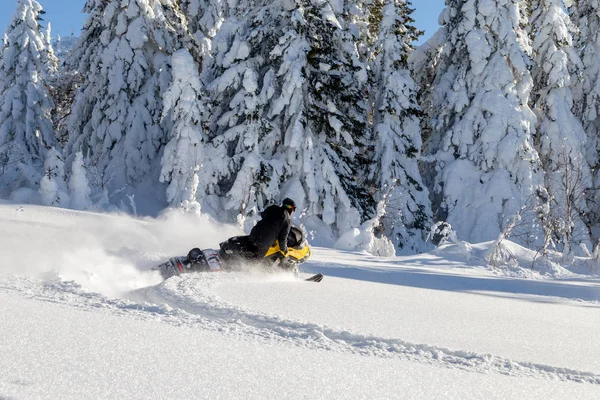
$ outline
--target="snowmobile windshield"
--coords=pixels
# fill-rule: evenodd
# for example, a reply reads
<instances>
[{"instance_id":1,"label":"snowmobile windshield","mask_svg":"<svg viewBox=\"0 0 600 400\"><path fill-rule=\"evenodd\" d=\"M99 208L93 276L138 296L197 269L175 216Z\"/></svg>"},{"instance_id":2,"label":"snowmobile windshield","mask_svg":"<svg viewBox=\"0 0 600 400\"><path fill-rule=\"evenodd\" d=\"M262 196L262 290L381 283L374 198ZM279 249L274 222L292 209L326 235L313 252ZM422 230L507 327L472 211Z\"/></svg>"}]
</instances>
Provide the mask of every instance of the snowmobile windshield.
<instances>
[{"instance_id":1,"label":"snowmobile windshield","mask_svg":"<svg viewBox=\"0 0 600 400\"><path fill-rule=\"evenodd\" d=\"M301 229L295 226L292 226L289 233L287 241L287 246L290 247L296 247L300 245L301 245L304 240L304 234Z\"/></svg>"}]
</instances>

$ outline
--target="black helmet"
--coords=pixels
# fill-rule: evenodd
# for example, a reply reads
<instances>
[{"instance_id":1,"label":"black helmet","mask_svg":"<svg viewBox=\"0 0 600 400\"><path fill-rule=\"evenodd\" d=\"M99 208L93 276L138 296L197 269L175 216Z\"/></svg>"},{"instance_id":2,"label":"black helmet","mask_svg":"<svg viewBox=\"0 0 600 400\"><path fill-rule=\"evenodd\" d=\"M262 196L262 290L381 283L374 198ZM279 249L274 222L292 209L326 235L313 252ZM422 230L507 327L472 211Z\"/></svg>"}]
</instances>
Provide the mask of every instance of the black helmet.
<instances>
[{"instance_id":1,"label":"black helmet","mask_svg":"<svg viewBox=\"0 0 600 400\"><path fill-rule=\"evenodd\" d=\"M203 263L205 261L205 257L202 251L198 248L194 248L189 251L189 252L187 256L187 262L191 264Z\"/></svg>"},{"instance_id":2,"label":"black helmet","mask_svg":"<svg viewBox=\"0 0 600 400\"><path fill-rule=\"evenodd\" d=\"M282 202L282 206L292 212L296 209L296 205L294 201L293 200L289 198L285 198Z\"/></svg>"}]
</instances>

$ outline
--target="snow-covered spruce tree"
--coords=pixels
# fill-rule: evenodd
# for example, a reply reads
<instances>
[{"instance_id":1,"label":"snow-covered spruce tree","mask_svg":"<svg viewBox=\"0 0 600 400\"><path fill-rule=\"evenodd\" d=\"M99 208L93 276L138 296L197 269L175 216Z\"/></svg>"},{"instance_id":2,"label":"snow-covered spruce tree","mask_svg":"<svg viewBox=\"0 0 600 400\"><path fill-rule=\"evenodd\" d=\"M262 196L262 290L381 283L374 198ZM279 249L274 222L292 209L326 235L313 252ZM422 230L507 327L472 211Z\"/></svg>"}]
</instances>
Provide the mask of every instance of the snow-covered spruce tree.
<instances>
[{"instance_id":1,"label":"snow-covered spruce tree","mask_svg":"<svg viewBox=\"0 0 600 400\"><path fill-rule=\"evenodd\" d=\"M54 109L52 115L52 120L55 130L55 136L61 147L66 148L68 139L68 119L71 112L77 88L81 83L82 75L73 70L65 70L61 68L59 72L50 78L48 90L54 105Z\"/></svg>"},{"instance_id":2,"label":"snow-covered spruce tree","mask_svg":"<svg viewBox=\"0 0 600 400\"><path fill-rule=\"evenodd\" d=\"M208 52L211 47L211 41L220 29L225 20L232 18L241 18L249 13L249 11L261 6L261 4L269 2L268 0L246 0L242 1L238 0L233 1L211 0L179 0L180 6L188 21L189 29L202 48L203 54Z\"/></svg>"},{"instance_id":3,"label":"snow-covered spruce tree","mask_svg":"<svg viewBox=\"0 0 600 400\"><path fill-rule=\"evenodd\" d=\"M551 209L551 217L563 222L555 226L567 226L554 233L562 242L572 248L574 244L585 243L591 250L591 245L588 230L581 218L587 213L585 192L591 185L591 174L585 159L586 135L579 120L572 114L573 100L571 85L575 84L583 66L572 44L572 33L575 29L565 11L561 0L533 0L532 7L531 27L534 61L534 67L532 71L534 82L534 105L539 116L539 123L535 137L538 150L546 175L546 187L555 204ZM578 173L578 180L574 180L574 173Z\"/></svg>"},{"instance_id":4,"label":"snow-covered spruce tree","mask_svg":"<svg viewBox=\"0 0 600 400\"><path fill-rule=\"evenodd\" d=\"M54 106L52 114L52 121L55 132L55 136L59 144L62 148L66 148L68 137L67 126L67 118L71 111L75 90L75 86L79 83L81 75L77 74L72 70L66 68L60 62L51 45L51 35L50 24L48 22L45 37L47 46L49 50L48 59L48 67L49 75L47 79L47 87ZM56 44L60 45L60 38L58 38Z\"/></svg>"},{"instance_id":5,"label":"snow-covered spruce tree","mask_svg":"<svg viewBox=\"0 0 600 400\"><path fill-rule=\"evenodd\" d=\"M437 33L429 52L420 52L411 60L414 68L428 69L423 60L435 61L429 98L424 100L429 106L429 138L424 144L424 151L435 164L434 192L440 194L432 204L437 219L449 222L462 240L473 242L496 239L515 213L534 196L538 187L543 185L543 176L538 155L533 146L532 135L536 119L528 104L532 81L528 68L528 58L522 46L527 39L521 25L523 16L519 8L522 2L518 0L446 0L446 7L439 19L443 33ZM531 227L527 241L535 240L534 221L523 221L522 225Z\"/></svg>"},{"instance_id":6,"label":"snow-covered spruce tree","mask_svg":"<svg viewBox=\"0 0 600 400\"><path fill-rule=\"evenodd\" d=\"M55 148L51 148L46 154L46 158L44 164L44 174L40 182L40 186L39 191L41 200L44 205L50 205L62 207L68 207L70 203L70 199L68 193L67 185L65 181L65 164L60 154Z\"/></svg>"},{"instance_id":7,"label":"snow-covered spruce tree","mask_svg":"<svg viewBox=\"0 0 600 400\"><path fill-rule=\"evenodd\" d=\"M278 192L278 180L268 162L277 144L277 134L263 116L265 106L272 94L267 92L269 83L274 77L273 70L263 76L264 91L259 92L258 71L268 67L268 49L261 47L262 41L269 37L265 34L270 28L274 31L271 42L277 39L273 25L279 22L272 14L272 10L279 10L280 3L276 2L274 5L249 14L246 21L240 21L232 17L227 21L213 41L213 60L205 72L205 81L209 82L209 95L214 106L210 131L215 149L210 163L206 164L204 173L217 178L219 185L215 189L200 187L207 195L203 209L211 212L223 219L234 220L238 214L251 215L264 207ZM254 189L270 183L274 184L259 189L258 199L253 197ZM254 35L254 43L245 42L254 30L261 35ZM271 21L264 26L260 23L256 24L254 20ZM220 215L224 210L231 210L228 215Z\"/></svg>"},{"instance_id":8,"label":"snow-covered spruce tree","mask_svg":"<svg viewBox=\"0 0 600 400\"><path fill-rule=\"evenodd\" d=\"M169 87L171 80L170 58L175 50L192 44L183 17L174 0L89 0L86 9L91 13L77 48L73 53L73 57L80 57L79 70L86 71L85 79L76 96L69 122L69 155L81 150L96 170L96 183L104 188L108 185L114 188L137 183L147 178L158 182L159 152L167 137L168 127L161 126L162 97Z\"/></svg>"},{"instance_id":9,"label":"snow-covered spruce tree","mask_svg":"<svg viewBox=\"0 0 600 400\"><path fill-rule=\"evenodd\" d=\"M180 6L188 21L189 30L201 48L201 54L208 55L210 51L212 38L215 36L224 21L230 14L229 2L216 0L180 0Z\"/></svg>"},{"instance_id":10,"label":"snow-covered spruce tree","mask_svg":"<svg viewBox=\"0 0 600 400\"><path fill-rule=\"evenodd\" d=\"M374 19L370 12L379 13L384 0L355 0L353 1L338 2L332 1L330 4L335 14L340 16L340 20L345 22L344 27L352 36L361 62L372 60L374 56L373 51L374 43L377 39L378 26L380 21L376 15ZM375 31L375 35L371 34Z\"/></svg>"},{"instance_id":11,"label":"snow-covered spruce tree","mask_svg":"<svg viewBox=\"0 0 600 400\"><path fill-rule=\"evenodd\" d=\"M91 191L87 177L82 152L80 151L75 154L74 160L71 166L71 172L68 183L68 187L71 195L70 200L70 208L78 210L87 210L92 206L92 202L90 196Z\"/></svg>"},{"instance_id":12,"label":"snow-covered spruce tree","mask_svg":"<svg viewBox=\"0 0 600 400\"><path fill-rule=\"evenodd\" d=\"M213 132L217 134L213 140L217 153L229 162L213 165L220 180L220 194L228 199L224 209L249 215L269 202L286 196L293 197L306 216L319 218L329 226L341 232L356 226L374 213L374 203L364 184L368 161L366 157L367 137L366 71L359 60L353 36L344 28L344 21L337 18L329 2L318 0L299 0L295 2L278 1L256 10L240 23L226 22L213 42L216 59L210 72L215 79L210 83L211 97L216 106L213 113Z\"/></svg>"},{"instance_id":13,"label":"snow-covered spruce tree","mask_svg":"<svg viewBox=\"0 0 600 400\"><path fill-rule=\"evenodd\" d=\"M71 114L78 115L90 115L92 107L97 100L89 96L91 90L86 87L82 87L84 83L89 86L90 81L84 81L88 76L97 76L101 65L100 61L103 45L100 39L101 35L104 30L102 22L105 8L111 0L87 0L82 11L89 15L83 26L80 36L65 59L61 73L54 87L53 96L56 108L55 121L59 140L66 142L69 140L69 131L80 129L79 122L71 118ZM66 146L67 152L67 160L72 162L79 149L72 146ZM78 135L71 133L71 140L76 140Z\"/></svg>"},{"instance_id":14,"label":"snow-covered spruce tree","mask_svg":"<svg viewBox=\"0 0 600 400\"><path fill-rule=\"evenodd\" d=\"M49 73L50 57L51 51L39 21L42 8L36 0L18 0L16 11L7 30L0 67L0 192L8 192L23 186L28 186L33 189L39 181L47 149L56 144L51 118L53 105L45 83Z\"/></svg>"},{"instance_id":15,"label":"snow-covered spruce tree","mask_svg":"<svg viewBox=\"0 0 600 400\"><path fill-rule=\"evenodd\" d=\"M46 26L44 37L45 41L45 49L47 49L46 58L45 62L47 63L47 68L49 75L53 75L58 74L59 66L59 61L55 53L52 44L51 25L49 21Z\"/></svg>"},{"instance_id":16,"label":"snow-covered spruce tree","mask_svg":"<svg viewBox=\"0 0 600 400\"><path fill-rule=\"evenodd\" d=\"M587 138L586 147L586 158L592 173L592 186L588 196L588 205L587 222L590 227L595 242L600 239L600 211L600 2L593 0L577 0L571 10L574 17L574 22L579 30L577 47L583 64L583 78L574 93L574 111L581 121Z\"/></svg>"},{"instance_id":17,"label":"snow-covered spruce tree","mask_svg":"<svg viewBox=\"0 0 600 400\"><path fill-rule=\"evenodd\" d=\"M373 141L375 145L370 179L373 180L377 189L376 201L386 201L386 213L380 220L386 236L391 238L398 251L416 252L423 249L426 232L432 221L429 193L423 184L417 163L421 148L419 109L416 99L416 89L408 68L407 58L413 49L411 43L417 39L420 33L411 24L412 20L410 16L412 11L404 0L389 0L382 10L379 36L375 47L377 56L373 65L376 98L375 105Z\"/></svg>"},{"instance_id":18,"label":"snow-covered spruce tree","mask_svg":"<svg viewBox=\"0 0 600 400\"><path fill-rule=\"evenodd\" d=\"M58 187L56 183L55 179L53 179L53 174L52 170L46 170L40 182L39 189L40 199L43 205L54 205L58 206L60 199L58 193Z\"/></svg>"},{"instance_id":19,"label":"snow-covered spruce tree","mask_svg":"<svg viewBox=\"0 0 600 400\"><path fill-rule=\"evenodd\" d=\"M167 200L171 206L178 207L191 202L196 202L196 195L200 175L204 188L214 184L211 174L205 174L201 167L202 164L209 161L205 148L209 139L203 122L207 118L204 104L205 98L196 62L187 50L183 49L174 53L172 62L173 74L173 82L164 99L164 116L172 121L173 126L171 130L170 140L166 146L162 158L162 168L160 181L168 183L167 194ZM206 193L201 191L200 198Z\"/></svg>"},{"instance_id":20,"label":"snow-covered spruce tree","mask_svg":"<svg viewBox=\"0 0 600 400\"><path fill-rule=\"evenodd\" d=\"M429 39L414 50L409 56L408 61L412 76L417 88L417 101L421 108L421 137L423 143L427 143L432 131L432 125L430 122L437 110L433 107L433 99L434 83L436 76L436 71L438 64L442 59L446 37L446 31L443 29L438 29ZM435 178L435 172L423 177L431 180ZM433 187L433 184L427 186Z\"/></svg>"},{"instance_id":21,"label":"snow-covered spruce tree","mask_svg":"<svg viewBox=\"0 0 600 400\"><path fill-rule=\"evenodd\" d=\"M104 11L111 0L87 0L82 11L89 15L83 26L81 33L76 44L72 49L65 61L67 70L75 70L92 73L97 72L91 69L98 65L98 60L102 46L100 38L103 31L104 31L103 22Z\"/></svg>"}]
</instances>

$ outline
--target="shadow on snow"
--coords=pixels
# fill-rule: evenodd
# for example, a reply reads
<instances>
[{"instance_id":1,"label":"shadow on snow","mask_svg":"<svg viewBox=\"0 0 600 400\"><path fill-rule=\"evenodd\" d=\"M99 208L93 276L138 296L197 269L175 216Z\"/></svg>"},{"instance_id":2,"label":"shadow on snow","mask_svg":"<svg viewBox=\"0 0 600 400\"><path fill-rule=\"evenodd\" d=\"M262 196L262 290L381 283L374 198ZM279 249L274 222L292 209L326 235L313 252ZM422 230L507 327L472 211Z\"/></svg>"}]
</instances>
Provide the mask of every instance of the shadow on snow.
<instances>
[{"instance_id":1,"label":"shadow on snow","mask_svg":"<svg viewBox=\"0 0 600 400\"><path fill-rule=\"evenodd\" d=\"M544 280L487 276L477 277L454 274L446 274L440 271L423 269L416 267L408 267L404 266L379 268L375 267L355 267L333 262L317 263L309 261L301 268L303 272L312 273L322 273L327 276L427 289L461 292L489 292L476 294L513 298L506 293L563 298L591 302L598 302L598 304L580 304L583 306L600 308L600 280L596 279L583 280L579 279L557 279L550 281ZM550 299L530 298L520 298L529 301L553 303ZM403 260L403 264L408 264L407 260ZM391 261L385 260L388 265Z\"/></svg>"}]
</instances>

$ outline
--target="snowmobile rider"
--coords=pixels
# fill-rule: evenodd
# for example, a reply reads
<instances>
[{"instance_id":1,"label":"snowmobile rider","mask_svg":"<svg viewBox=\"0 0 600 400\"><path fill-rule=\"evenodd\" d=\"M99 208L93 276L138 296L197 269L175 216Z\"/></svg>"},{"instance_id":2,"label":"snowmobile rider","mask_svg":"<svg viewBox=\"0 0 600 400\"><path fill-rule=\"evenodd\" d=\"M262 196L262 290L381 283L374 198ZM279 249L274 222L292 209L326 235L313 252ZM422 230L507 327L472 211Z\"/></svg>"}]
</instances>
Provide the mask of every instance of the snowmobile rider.
<instances>
[{"instance_id":1,"label":"snowmobile rider","mask_svg":"<svg viewBox=\"0 0 600 400\"><path fill-rule=\"evenodd\" d=\"M276 205L272 205L261 212L261 219L252 229L249 235L249 238L257 248L257 256L264 257L270 247L274 245L277 239L280 250L275 256L280 260L286 257L288 252L287 243L288 236L291 228L291 214L296 208L295 202L289 198L285 198L282 202L281 206Z\"/></svg>"}]
</instances>

